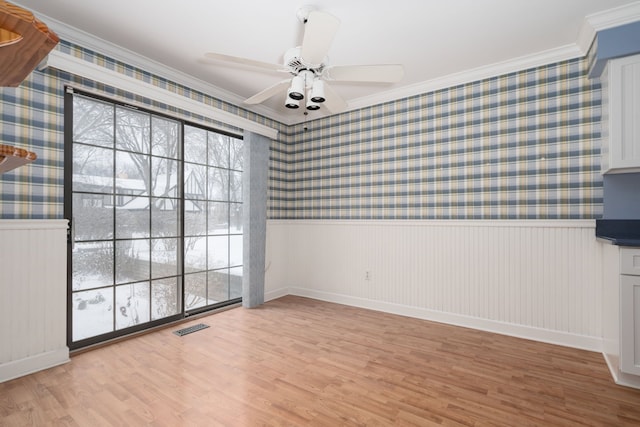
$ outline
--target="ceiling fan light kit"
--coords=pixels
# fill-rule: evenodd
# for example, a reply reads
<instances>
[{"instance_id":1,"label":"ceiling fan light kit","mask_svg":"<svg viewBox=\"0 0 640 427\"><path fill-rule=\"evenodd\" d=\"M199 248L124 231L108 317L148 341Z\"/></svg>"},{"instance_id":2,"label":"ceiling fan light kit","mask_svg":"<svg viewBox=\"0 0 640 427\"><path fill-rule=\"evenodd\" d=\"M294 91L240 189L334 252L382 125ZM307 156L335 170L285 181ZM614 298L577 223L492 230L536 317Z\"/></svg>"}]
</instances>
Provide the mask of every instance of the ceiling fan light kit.
<instances>
[{"instance_id":1,"label":"ceiling fan light kit","mask_svg":"<svg viewBox=\"0 0 640 427\"><path fill-rule=\"evenodd\" d=\"M306 105L306 109L312 111L314 111L320 109L320 104L316 102L309 98L307 101Z\"/></svg>"},{"instance_id":2,"label":"ceiling fan light kit","mask_svg":"<svg viewBox=\"0 0 640 427\"><path fill-rule=\"evenodd\" d=\"M304 69L299 71L297 75L292 78L291 85L287 90L287 98L285 102L285 106L291 109L295 109L299 108L299 101L305 100L305 91L307 94L306 109L313 111L318 110L321 103L325 101L324 86L324 82L317 77L313 71Z\"/></svg>"},{"instance_id":3,"label":"ceiling fan light kit","mask_svg":"<svg viewBox=\"0 0 640 427\"><path fill-rule=\"evenodd\" d=\"M285 107L291 109L298 109L300 104L299 100L292 99L288 96L285 101Z\"/></svg>"},{"instance_id":4,"label":"ceiling fan light kit","mask_svg":"<svg viewBox=\"0 0 640 427\"><path fill-rule=\"evenodd\" d=\"M284 80L260 92L245 100L245 104L258 104L276 95L286 92L285 107L297 110L306 93L306 109L313 111L320 109L322 104L331 113L343 112L349 105L325 81L335 81L386 83L395 83L400 81L404 74L402 65L395 64L342 66L334 67L328 65L327 54L339 27L340 21L331 14L315 10L308 5L298 10L297 17L306 26L301 46L288 49L284 55L284 66L214 53L205 54L208 58L260 68L271 71L285 72L292 75L291 81Z\"/></svg>"},{"instance_id":5,"label":"ceiling fan light kit","mask_svg":"<svg viewBox=\"0 0 640 427\"><path fill-rule=\"evenodd\" d=\"M298 74L292 79L290 88L288 90L288 97L295 100L300 100L304 99L304 94L306 86L304 75Z\"/></svg>"},{"instance_id":6,"label":"ceiling fan light kit","mask_svg":"<svg viewBox=\"0 0 640 427\"><path fill-rule=\"evenodd\" d=\"M322 103L326 100L325 96L324 87L324 83L323 81L319 79L315 79L313 82L311 93L311 101L318 103Z\"/></svg>"}]
</instances>

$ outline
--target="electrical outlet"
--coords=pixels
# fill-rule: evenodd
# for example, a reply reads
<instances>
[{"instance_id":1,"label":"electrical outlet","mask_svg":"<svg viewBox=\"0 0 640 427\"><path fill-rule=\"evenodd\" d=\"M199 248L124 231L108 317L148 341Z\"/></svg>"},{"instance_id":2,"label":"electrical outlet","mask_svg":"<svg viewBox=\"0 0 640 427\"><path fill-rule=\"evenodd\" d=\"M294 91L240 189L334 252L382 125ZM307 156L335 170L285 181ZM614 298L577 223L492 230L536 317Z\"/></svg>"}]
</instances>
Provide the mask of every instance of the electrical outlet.
<instances>
[{"instance_id":1,"label":"electrical outlet","mask_svg":"<svg viewBox=\"0 0 640 427\"><path fill-rule=\"evenodd\" d=\"M371 279L371 275L370 271L365 271L365 279L366 281L370 281Z\"/></svg>"}]
</instances>

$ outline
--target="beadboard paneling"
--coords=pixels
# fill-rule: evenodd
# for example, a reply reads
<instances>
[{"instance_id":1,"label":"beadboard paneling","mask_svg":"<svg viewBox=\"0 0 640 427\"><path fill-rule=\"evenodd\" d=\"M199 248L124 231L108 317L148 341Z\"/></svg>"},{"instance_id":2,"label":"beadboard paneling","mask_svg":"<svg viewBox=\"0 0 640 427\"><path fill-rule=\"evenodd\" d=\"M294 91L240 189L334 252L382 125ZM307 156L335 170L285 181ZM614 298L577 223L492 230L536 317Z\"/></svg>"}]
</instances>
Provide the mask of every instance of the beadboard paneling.
<instances>
[{"instance_id":1,"label":"beadboard paneling","mask_svg":"<svg viewBox=\"0 0 640 427\"><path fill-rule=\"evenodd\" d=\"M268 221L267 299L289 293L398 313L600 351L602 332L601 247L594 237L595 222L590 220L520 221Z\"/></svg>"},{"instance_id":2,"label":"beadboard paneling","mask_svg":"<svg viewBox=\"0 0 640 427\"><path fill-rule=\"evenodd\" d=\"M69 354L66 341L66 220L0 220L0 314L0 325L0 382L55 365L66 362Z\"/></svg>"}]
</instances>

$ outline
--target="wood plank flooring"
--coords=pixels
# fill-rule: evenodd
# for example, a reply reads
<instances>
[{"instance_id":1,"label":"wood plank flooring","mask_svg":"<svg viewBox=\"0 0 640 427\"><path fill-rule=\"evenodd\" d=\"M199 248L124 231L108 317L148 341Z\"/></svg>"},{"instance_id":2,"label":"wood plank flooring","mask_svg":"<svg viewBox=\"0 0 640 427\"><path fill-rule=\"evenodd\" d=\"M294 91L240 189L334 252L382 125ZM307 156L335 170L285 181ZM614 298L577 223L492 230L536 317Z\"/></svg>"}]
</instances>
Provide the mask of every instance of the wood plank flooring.
<instances>
[{"instance_id":1,"label":"wood plank flooring","mask_svg":"<svg viewBox=\"0 0 640 427\"><path fill-rule=\"evenodd\" d=\"M73 356L71 363L0 384L0 426L387 426L391 425L414 426L640 426L640 391L614 385L601 354L567 348L308 299L288 296L251 310L237 308ZM179 338L173 330L203 322L211 327Z\"/></svg>"}]
</instances>

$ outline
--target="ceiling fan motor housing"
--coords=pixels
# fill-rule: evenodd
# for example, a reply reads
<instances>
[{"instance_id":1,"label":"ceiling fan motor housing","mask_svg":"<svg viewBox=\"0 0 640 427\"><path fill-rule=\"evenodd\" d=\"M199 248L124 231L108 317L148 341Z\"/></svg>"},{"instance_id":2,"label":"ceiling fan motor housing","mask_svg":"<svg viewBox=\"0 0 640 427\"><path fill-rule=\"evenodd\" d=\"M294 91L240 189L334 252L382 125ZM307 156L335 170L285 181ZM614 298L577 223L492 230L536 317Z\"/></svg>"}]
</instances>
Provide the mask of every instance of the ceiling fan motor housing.
<instances>
[{"instance_id":1,"label":"ceiling fan motor housing","mask_svg":"<svg viewBox=\"0 0 640 427\"><path fill-rule=\"evenodd\" d=\"M290 69L291 74L298 75L302 71L310 71L316 76L320 76L325 67L326 61L326 57L321 64L317 65L309 64L304 62L300 55L301 47L295 47L287 50L284 55L284 65Z\"/></svg>"}]
</instances>

